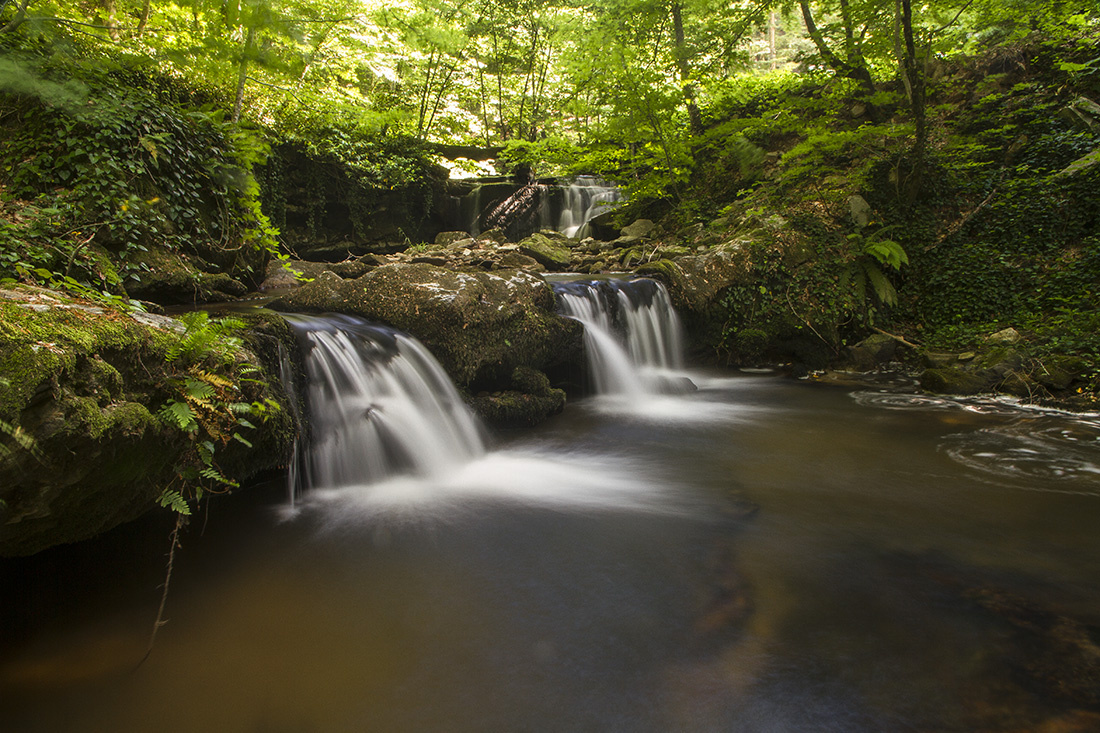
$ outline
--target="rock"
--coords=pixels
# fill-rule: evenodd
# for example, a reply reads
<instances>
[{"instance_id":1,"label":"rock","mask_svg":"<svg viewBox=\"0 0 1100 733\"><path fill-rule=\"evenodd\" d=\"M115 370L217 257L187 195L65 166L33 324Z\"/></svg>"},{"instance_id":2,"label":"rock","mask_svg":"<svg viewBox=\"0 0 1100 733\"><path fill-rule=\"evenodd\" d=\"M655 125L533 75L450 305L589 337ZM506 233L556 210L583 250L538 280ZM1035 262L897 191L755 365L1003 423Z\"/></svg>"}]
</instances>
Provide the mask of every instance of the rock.
<instances>
[{"instance_id":1,"label":"rock","mask_svg":"<svg viewBox=\"0 0 1100 733\"><path fill-rule=\"evenodd\" d=\"M499 266L504 269L521 269L534 272L544 270L543 266L535 259L519 252L505 252L499 259Z\"/></svg>"},{"instance_id":2,"label":"rock","mask_svg":"<svg viewBox=\"0 0 1100 733\"><path fill-rule=\"evenodd\" d=\"M866 227L869 223L872 215L872 209L868 202L861 196L857 194L848 197L849 212L852 220L858 228Z\"/></svg>"},{"instance_id":3,"label":"rock","mask_svg":"<svg viewBox=\"0 0 1100 733\"><path fill-rule=\"evenodd\" d=\"M984 354L977 361L976 366L996 379L1002 378L1010 372L1020 370L1024 363L1023 357L1014 349L1002 346Z\"/></svg>"},{"instance_id":4,"label":"rock","mask_svg":"<svg viewBox=\"0 0 1100 733\"><path fill-rule=\"evenodd\" d=\"M991 388L990 381L970 371L951 367L928 368L920 375L920 386L926 391L943 394L971 395L987 391Z\"/></svg>"},{"instance_id":5,"label":"rock","mask_svg":"<svg viewBox=\"0 0 1100 733\"><path fill-rule=\"evenodd\" d=\"M520 270L458 272L426 264L392 264L377 268L360 279L346 281L329 274L308 283L272 303L271 308L290 311L347 313L392 325L417 337L436 357L460 388L488 391L510 389L512 375L517 367L527 366L544 372L556 365L580 360L582 331L579 322L557 316L553 292L540 277Z\"/></svg>"},{"instance_id":6,"label":"rock","mask_svg":"<svg viewBox=\"0 0 1100 733\"><path fill-rule=\"evenodd\" d=\"M440 253L427 253L412 257L410 261L413 263L434 265L435 266L443 266L447 264L448 260L446 256Z\"/></svg>"},{"instance_id":7,"label":"rock","mask_svg":"<svg viewBox=\"0 0 1100 733\"><path fill-rule=\"evenodd\" d=\"M494 228L481 233L477 237L477 241L482 242L488 241L499 244L503 244L508 241L505 233L502 229Z\"/></svg>"},{"instance_id":8,"label":"rock","mask_svg":"<svg viewBox=\"0 0 1100 733\"><path fill-rule=\"evenodd\" d=\"M622 228L620 233L624 237L634 237L640 239L652 238L655 235L656 225L653 221L646 219L638 219L629 225Z\"/></svg>"},{"instance_id":9,"label":"rock","mask_svg":"<svg viewBox=\"0 0 1100 733\"><path fill-rule=\"evenodd\" d=\"M435 245L448 246L455 242L470 238L470 233L463 231L448 231L437 234L434 240Z\"/></svg>"},{"instance_id":10,"label":"rock","mask_svg":"<svg viewBox=\"0 0 1100 733\"><path fill-rule=\"evenodd\" d=\"M151 510L163 487L179 487L179 466L192 449L191 436L162 422L156 415L176 391L171 383L187 373L188 365L168 358L169 350L180 345L181 322L161 316L121 313L41 289L19 288L20 300L0 299L0 375L0 420L11 427L0 432L0 555L26 555L54 545L86 539ZM249 436L256 449L217 447L217 463L223 474L237 479L284 462L290 447L289 411L274 410ZM235 358L258 369L257 379L241 385L241 401L278 399L278 377L263 380L263 364L252 351L241 348ZM20 307L23 303L47 306L41 311ZM15 431L23 438L17 442L10 439Z\"/></svg>"},{"instance_id":11,"label":"rock","mask_svg":"<svg viewBox=\"0 0 1100 733\"><path fill-rule=\"evenodd\" d=\"M543 233L536 233L518 242L520 253L534 259L549 270L554 271L563 271L568 270L572 259L572 253L566 246Z\"/></svg>"},{"instance_id":12,"label":"rock","mask_svg":"<svg viewBox=\"0 0 1100 733\"><path fill-rule=\"evenodd\" d=\"M931 368L939 368L951 366L959 361L958 354L951 352L940 352L925 351L921 352L921 360L925 366Z\"/></svg>"},{"instance_id":13,"label":"rock","mask_svg":"<svg viewBox=\"0 0 1100 733\"><path fill-rule=\"evenodd\" d=\"M273 260L268 265L265 272L265 277L259 287L260 292L265 292L273 290L279 290L296 287L300 284L295 272L297 268L293 270L286 268L281 261Z\"/></svg>"},{"instance_id":14,"label":"rock","mask_svg":"<svg viewBox=\"0 0 1100 733\"><path fill-rule=\"evenodd\" d=\"M1021 335L1016 329L1009 327L989 335L984 340L990 344L1011 344L1016 343L1021 340Z\"/></svg>"},{"instance_id":15,"label":"rock","mask_svg":"<svg viewBox=\"0 0 1100 733\"><path fill-rule=\"evenodd\" d=\"M849 357L855 366L860 370L867 371L893 360L897 349L897 341L893 338L884 334L875 333L869 336L854 346L849 347Z\"/></svg>"},{"instance_id":16,"label":"rock","mask_svg":"<svg viewBox=\"0 0 1100 733\"><path fill-rule=\"evenodd\" d=\"M1035 371L1034 377L1039 383L1048 389L1055 392L1067 390L1076 381L1084 378L1088 368L1088 363L1079 357L1065 356L1053 356L1042 359Z\"/></svg>"},{"instance_id":17,"label":"rock","mask_svg":"<svg viewBox=\"0 0 1100 733\"><path fill-rule=\"evenodd\" d=\"M1006 373L1003 379L996 387L999 392L1023 398L1033 398L1038 391L1040 391L1038 385L1025 374L1014 370Z\"/></svg>"},{"instance_id":18,"label":"rock","mask_svg":"<svg viewBox=\"0 0 1100 733\"><path fill-rule=\"evenodd\" d=\"M511 376L511 389L489 393L482 393L471 399L471 405L478 414L489 423L498 427L513 428L533 426L564 409L566 395L563 390L552 388L548 378L541 372L525 365L515 368Z\"/></svg>"},{"instance_id":19,"label":"rock","mask_svg":"<svg viewBox=\"0 0 1100 733\"><path fill-rule=\"evenodd\" d=\"M152 247L140 255L139 264L144 265L139 271L139 280L127 282L127 293L132 298L153 302L163 305L179 305L205 303L244 295L249 290L244 284L225 273L210 274L203 272L193 258L160 247Z\"/></svg>"},{"instance_id":20,"label":"rock","mask_svg":"<svg viewBox=\"0 0 1100 733\"><path fill-rule=\"evenodd\" d=\"M587 226L588 233L594 238L601 241L609 241L615 239L620 233L618 227L615 226L615 220L616 212L612 211L606 211L597 215L588 221Z\"/></svg>"}]
</instances>

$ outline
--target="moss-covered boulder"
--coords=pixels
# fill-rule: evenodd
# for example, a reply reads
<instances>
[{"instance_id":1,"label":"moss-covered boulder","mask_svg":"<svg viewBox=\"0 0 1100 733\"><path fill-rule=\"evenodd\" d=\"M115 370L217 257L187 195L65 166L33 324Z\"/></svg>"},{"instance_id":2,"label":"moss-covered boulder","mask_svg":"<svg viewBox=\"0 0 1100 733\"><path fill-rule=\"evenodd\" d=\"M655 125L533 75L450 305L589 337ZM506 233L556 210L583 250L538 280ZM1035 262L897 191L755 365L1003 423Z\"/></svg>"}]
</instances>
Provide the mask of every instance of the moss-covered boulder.
<instances>
[{"instance_id":1,"label":"moss-covered boulder","mask_svg":"<svg viewBox=\"0 0 1100 733\"><path fill-rule=\"evenodd\" d=\"M175 319L141 313L123 313L50 291L19 287L0 291L0 556L29 554L53 545L89 538L154 508L155 500L168 485L183 489L176 469L194 447L188 434L165 424L155 415L174 394L170 381L183 375L166 357L180 343L184 325ZM281 462L288 451L291 431L277 408L272 408L272 422L260 426L252 437L255 448L220 452L219 469L237 479ZM274 396L270 389L253 383L243 401ZM242 348L239 357L260 366L255 356Z\"/></svg>"},{"instance_id":2,"label":"moss-covered boulder","mask_svg":"<svg viewBox=\"0 0 1100 733\"><path fill-rule=\"evenodd\" d=\"M295 312L334 312L350 314L391 325L416 336L432 352L460 388L473 392L510 389L516 367L530 367L544 372L557 365L581 359L582 330L579 323L556 315L553 292L540 277L521 270L475 271L459 272L427 264L388 264L352 281L327 272L271 304L274 309Z\"/></svg>"},{"instance_id":3,"label":"moss-covered boulder","mask_svg":"<svg viewBox=\"0 0 1100 733\"><path fill-rule=\"evenodd\" d=\"M552 387L548 378L543 373L529 367L522 366L515 369L511 377L511 389L480 393L471 399L472 408L487 422L497 427L516 428L532 426L563 410L566 402L565 391Z\"/></svg>"},{"instance_id":4,"label":"moss-covered boulder","mask_svg":"<svg viewBox=\"0 0 1100 733\"><path fill-rule=\"evenodd\" d=\"M920 383L922 389L935 393L965 395L977 394L989 390L991 385L988 379L971 371L955 367L928 368L921 374Z\"/></svg>"},{"instance_id":5,"label":"moss-covered boulder","mask_svg":"<svg viewBox=\"0 0 1100 733\"><path fill-rule=\"evenodd\" d=\"M572 253L565 240L547 233L537 233L529 236L518 243L520 253L532 258L551 271L563 271L569 269L572 258Z\"/></svg>"},{"instance_id":6,"label":"moss-covered boulder","mask_svg":"<svg viewBox=\"0 0 1100 733\"><path fill-rule=\"evenodd\" d=\"M138 263L140 267L126 285L127 293L133 298L165 305L184 305L225 301L245 295L249 288L225 272L206 272L212 267L197 258L159 247L152 247L142 253Z\"/></svg>"}]
</instances>

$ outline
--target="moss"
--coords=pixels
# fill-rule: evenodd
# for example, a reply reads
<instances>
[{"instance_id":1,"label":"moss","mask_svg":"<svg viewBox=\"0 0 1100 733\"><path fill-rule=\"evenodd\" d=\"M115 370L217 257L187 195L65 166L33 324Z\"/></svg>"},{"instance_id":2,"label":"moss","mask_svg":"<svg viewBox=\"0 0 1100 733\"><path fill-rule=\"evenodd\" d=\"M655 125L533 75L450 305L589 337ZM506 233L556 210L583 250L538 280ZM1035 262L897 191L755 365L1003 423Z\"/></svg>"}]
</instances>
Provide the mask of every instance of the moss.
<instances>
[{"instance_id":1,"label":"moss","mask_svg":"<svg viewBox=\"0 0 1100 733\"><path fill-rule=\"evenodd\" d=\"M920 381L922 389L935 393L964 395L975 394L988 390L992 386L988 380L972 372L956 368L945 367L927 369L921 374Z\"/></svg>"},{"instance_id":2,"label":"moss","mask_svg":"<svg viewBox=\"0 0 1100 733\"><path fill-rule=\"evenodd\" d=\"M538 263L550 270L555 270L559 271L568 269L572 259L572 253L567 247L542 234L533 234L518 243L520 253L535 259Z\"/></svg>"},{"instance_id":3,"label":"moss","mask_svg":"<svg viewBox=\"0 0 1100 733\"><path fill-rule=\"evenodd\" d=\"M90 537L150 509L162 488L179 480L175 469L192 448L187 436L162 424L155 413L176 392L171 381L185 365L166 360L166 354L181 338L174 319L119 313L49 291L22 287L0 292L0 402L3 418L32 438L37 452L21 449L7 450L0 469L0 496L5 514L0 519L0 555L26 554L56 544ZM216 456L223 472L239 480L263 468L284 465L296 427L290 410L270 409L257 421L253 451L235 442ZM265 367L233 395L243 401L289 403L278 377L279 334L290 340L285 322L273 315L251 343L272 357L262 361L243 348L237 358Z\"/></svg>"}]
</instances>

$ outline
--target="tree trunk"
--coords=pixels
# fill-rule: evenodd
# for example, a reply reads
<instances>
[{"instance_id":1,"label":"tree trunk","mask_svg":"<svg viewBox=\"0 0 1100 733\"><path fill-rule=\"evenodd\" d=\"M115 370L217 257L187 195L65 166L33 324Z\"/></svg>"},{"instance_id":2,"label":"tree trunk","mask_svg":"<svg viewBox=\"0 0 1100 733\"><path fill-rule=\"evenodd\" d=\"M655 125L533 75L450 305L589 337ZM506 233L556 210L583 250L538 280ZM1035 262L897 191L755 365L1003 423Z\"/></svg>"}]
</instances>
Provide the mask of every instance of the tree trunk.
<instances>
[{"instance_id":1,"label":"tree trunk","mask_svg":"<svg viewBox=\"0 0 1100 733\"><path fill-rule=\"evenodd\" d=\"M852 79L858 82L867 94L872 94L876 91L872 78L860 51L855 45L853 30L850 26L850 18L845 23L845 32L851 55L846 59L842 59L830 49L823 35L815 22L807 0L800 0L800 6L807 31L826 64L843 77ZM843 6L847 15L847 2Z\"/></svg>"},{"instance_id":2,"label":"tree trunk","mask_svg":"<svg viewBox=\"0 0 1100 733\"><path fill-rule=\"evenodd\" d=\"M910 106L915 126L915 139L912 151L913 166L904 188L905 203L910 206L916 201L922 187L927 143L927 125L925 103L925 78L917 58L912 19L911 0L901 0L901 22L905 45L905 53L903 67L911 91Z\"/></svg>"},{"instance_id":3,"label":"tree trunk","mask_svg":"<svg viewBox=\"0 0 1100 733\"><path fill-rule=\"evenodd\" d=\"M768 18L767 38L768 42L770 70L775 71L777 67L776 29L776 15L774 11L769 13Z\"/></svg>"},{"instance_id":4,"label":"tree trunk","mask_svg":"<svg viewBox=\"0 0 1100 733\"><path fill-rule=\"evenodd\" d=\"M692 136L702 135L703 127L701 114L697 103L695 86L691 78L691 68L688 56L682 19L682 8L679 0L673 0L670 8L673 22L674 36L674 55L682 89L689 117Z\"/></svg>"},{"instance_id":5,"label":"tree trunk","mask_svg":"<svg viewBox=\"0 0 1100 733\"><path fill-rule=\"evenodd\" d=\"M247 75L248 61L251 54L255 36L255 26L249 26L247 33L239 64L237 84L233 110L231 119L233 123L238 123L242 112L244 92Z\"/></svg>"}]
</instances>

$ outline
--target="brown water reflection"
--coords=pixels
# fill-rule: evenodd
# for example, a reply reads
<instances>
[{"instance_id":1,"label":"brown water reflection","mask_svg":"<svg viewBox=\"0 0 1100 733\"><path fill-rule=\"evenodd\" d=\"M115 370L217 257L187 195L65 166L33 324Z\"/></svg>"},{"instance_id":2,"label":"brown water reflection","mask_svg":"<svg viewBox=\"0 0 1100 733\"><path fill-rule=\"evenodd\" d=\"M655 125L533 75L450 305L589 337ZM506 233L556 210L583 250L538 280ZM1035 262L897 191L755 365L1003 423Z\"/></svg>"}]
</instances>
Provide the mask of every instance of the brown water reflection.
<instances>
[{"instance_id":1,"label":"brown water reflection","mask_svg":"<svg viewBox=\"0 0 1100 733\"><path fill-rule=\"evenodd\" d=\"M167 532L159 523L37 559L2 564L4 641L0 657L0 729L38 731L844 731L1099 730L1100 629L1099 445L1096 419L822 387L756 376L702 379L698 394L651 404L579 403L537 431L508 438L487 460L430 487L410 482L321 493L292 516L244 496L215 503L202 533L193 525L178 563L166 625L148 662L133 670L155 610Z\"/></svg>"}]
</instances>

